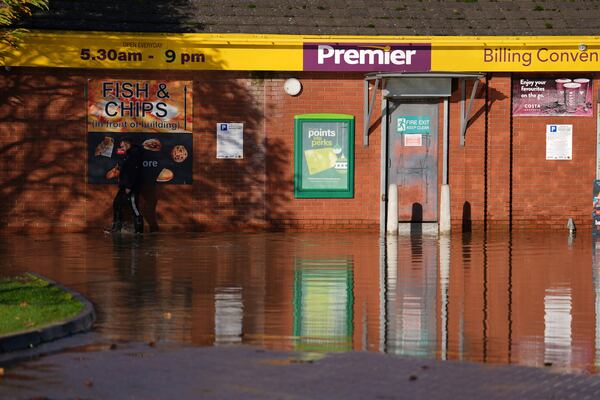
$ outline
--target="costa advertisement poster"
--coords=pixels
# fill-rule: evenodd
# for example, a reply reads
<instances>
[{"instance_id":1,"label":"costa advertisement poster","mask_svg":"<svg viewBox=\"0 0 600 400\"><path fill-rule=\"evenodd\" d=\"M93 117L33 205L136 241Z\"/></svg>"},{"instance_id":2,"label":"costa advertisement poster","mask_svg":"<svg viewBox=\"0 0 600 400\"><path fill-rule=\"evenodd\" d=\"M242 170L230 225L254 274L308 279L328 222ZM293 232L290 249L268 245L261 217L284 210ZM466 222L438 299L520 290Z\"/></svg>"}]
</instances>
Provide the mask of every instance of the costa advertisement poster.
<instances>
[{"instance_id":1,"label":"costa advertisement poster","mask_svg":"<svg viewBox=\"0 0 600 400\"><path fill-rule=\"evenodd\" d=\"M192 172L193 157L192 135L184 133L167 134L145 133L112 133L90 132L87 137L88 151L88 184L117 184L120 171L119 166L125 155L118 154L117 150L122 140L127 139L133 144L142 147L142 184L192 184L193 177Z\"/></svg>"},{"instance_id":2,"label":"costa advertisement poster","mask_svg":"<svg viewBox=\"0 0 600 400\"><path fill-rule=\"evenodd\" d=\"M540 78L520 77L513 79L512 87L513 105L512 111L514 116L592 116L592 77L578 76L559 76L552 78Z\"/></svg>"},{"instance_id":3,"label":"costa advertisement poster","mask_svg":"<svg viewBox=\"0 0 600 400\"><path fill-rule=\"evenodd\" d=\"M151 132L174 133L192 133L192 81L125 80L88 80L88 87L87 104L88 108L87 115L88 132Z\"/></svg>"}]
</instances>

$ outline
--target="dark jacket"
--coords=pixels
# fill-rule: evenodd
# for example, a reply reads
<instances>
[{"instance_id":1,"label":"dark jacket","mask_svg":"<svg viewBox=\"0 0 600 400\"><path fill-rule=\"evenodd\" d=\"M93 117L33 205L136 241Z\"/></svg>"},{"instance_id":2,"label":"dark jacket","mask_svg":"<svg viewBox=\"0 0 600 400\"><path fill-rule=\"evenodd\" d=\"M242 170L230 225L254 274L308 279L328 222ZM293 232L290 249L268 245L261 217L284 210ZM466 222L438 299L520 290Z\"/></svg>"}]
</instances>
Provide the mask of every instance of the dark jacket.
<instances>
[{"instance_id":1,"label":"dark jacket","mask_svg":"<svg viewBox=\"0 0 600 400\"><path fill-rule=\"evenodd\" d=\"M124 158L120 163L119 188L126 188L135 191L139 190L141 184L142 162L142 151L140 147L136 145L132 145L127 151Z\"/></svg>"}]
</instances>

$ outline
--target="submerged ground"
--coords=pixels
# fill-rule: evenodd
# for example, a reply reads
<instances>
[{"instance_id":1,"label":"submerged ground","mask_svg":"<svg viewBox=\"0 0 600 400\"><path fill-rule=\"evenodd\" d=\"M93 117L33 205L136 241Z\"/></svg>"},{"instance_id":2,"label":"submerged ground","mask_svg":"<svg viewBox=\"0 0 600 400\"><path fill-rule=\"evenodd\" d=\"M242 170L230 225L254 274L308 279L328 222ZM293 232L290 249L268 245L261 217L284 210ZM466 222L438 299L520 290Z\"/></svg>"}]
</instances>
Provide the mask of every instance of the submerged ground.
<instances>
[{"instance_id":1,"label":"submerged ground","mask_svg":"<svg viewBox=\"0 0 600 400\"><path fill-rule=\"evenodd\" d=\"M581 234L574 238L565 233L519 232L511 234L456 235L446 238L425 235L383 239L371 234L159 234L140 237L88 235L7 236L0 238L0 276L32 270L77 290L94 302L99 316L93 335L84 340L97 345L84 353L62 352L23 364L12 364L0 382L0 396L53 395L102 397L113 385L99 384L126 366L139 370L123 388L144 398L173 367L180 378L171 378L181 392L155 392L158 399L172 393L193 397L191 371L204 371L201 387L216 398L226 398L224 388L241 397L262 397L238 388L252 382L271 397L286 398L295 376L314 376L315 393L297 397L336 398L325 389L324 371L330 370L332 379L350 374L379 382L384 394L394 393L408 383L435 377L442 387L464 390L452 375L466 368L483 382L493 379L508 391L489 392L514 397L514 390L528 390L548 379L563 379L553 372L576 373L587 393L594 396L599 377L581 377L596 373L600 362L600 259L593 236ZM229 369L233 387L215 378ZM516 376L532 378L522 388L514 387ZM434 396L427 383L416 392ZM526 373L513 365L540 367ZM432 360L456 360L464 363L443 364ZM147 374L155 374L158 381L143 381ZM386 368L396 369L398 374L387 376ZM382 357L379 353L412 358ZM473 397L485 393L474 388ZM294 353L269 353L270 349ZM19 385L24 379L34 384Z\"/></svg>"}]
</instances>

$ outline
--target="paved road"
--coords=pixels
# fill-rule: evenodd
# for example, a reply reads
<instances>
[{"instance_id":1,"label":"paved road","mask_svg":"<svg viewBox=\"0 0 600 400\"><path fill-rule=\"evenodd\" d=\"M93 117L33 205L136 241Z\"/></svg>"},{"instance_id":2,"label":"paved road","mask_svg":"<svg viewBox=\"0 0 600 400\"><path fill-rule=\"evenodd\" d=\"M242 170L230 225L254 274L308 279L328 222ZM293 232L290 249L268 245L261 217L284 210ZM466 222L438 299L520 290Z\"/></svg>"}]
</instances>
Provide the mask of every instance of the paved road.
<instances>
[{"instance_id":1,"label":"paved road","mask_svg":"<svg viewBox=\"0 0 600 400\"><path fill-rule=\"evenodd\" d=\"M7 399L194 399L491 399L600 399L600 376L565 374L556 372L549 368L542 369L512 366L500 366L401 358L378 353L356 352L323 355L273 352L247 346L231 347L188 347L172 344L125 343L114 345L104 342L46 356L5 367L4 375L0 379L0 399Z\"/></svg>"}]
</instances>

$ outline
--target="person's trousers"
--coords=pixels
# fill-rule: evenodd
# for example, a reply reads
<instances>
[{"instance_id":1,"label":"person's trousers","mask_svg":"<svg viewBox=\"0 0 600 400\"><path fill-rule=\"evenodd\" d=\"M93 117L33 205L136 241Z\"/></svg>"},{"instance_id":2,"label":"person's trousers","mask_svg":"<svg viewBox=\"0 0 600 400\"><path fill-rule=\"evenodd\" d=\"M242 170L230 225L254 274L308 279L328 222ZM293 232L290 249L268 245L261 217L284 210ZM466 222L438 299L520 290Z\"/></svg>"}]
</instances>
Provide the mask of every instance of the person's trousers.
<instances>
[{"instance_id":1,"label":"person's trousers","mask_svg":"<svg viewBox=\"0 0 600 400\"><path fill-rule=\"evenodd\" d=\"M122 211L124 207L126 207L131 210L134 220L134 228L136 233L143 233L143 218L138 207L138 194L132 190L127 194L125 188L120 188L115 197L113 203L113 230L120 231L122 224Z\"/></svg>"}]
</instances>

